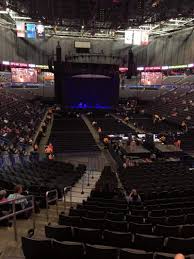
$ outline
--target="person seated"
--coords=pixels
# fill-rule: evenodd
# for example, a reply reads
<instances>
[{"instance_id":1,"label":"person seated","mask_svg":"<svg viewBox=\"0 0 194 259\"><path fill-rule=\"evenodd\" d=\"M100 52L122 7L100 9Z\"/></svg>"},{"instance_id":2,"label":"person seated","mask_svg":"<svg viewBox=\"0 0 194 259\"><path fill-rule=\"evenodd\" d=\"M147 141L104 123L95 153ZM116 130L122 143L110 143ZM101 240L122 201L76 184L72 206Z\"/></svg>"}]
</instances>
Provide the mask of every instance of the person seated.
<instances>
[{"instance_id":1,"label":"person seated","mask_svg":"<svg viewBox=\"0 0 194 259\"><path fill-rule=\"evenodd\" d=\"M49 143L49 145L45 147L45 152L49 157L49 154L53 154L53 147L52 143Z\"/></svg>"},{"instance_id":2,"label":"person seated","mask_svg":"<svg viewBox=\"0 0 194 259\"><path fill-rule=\"evenodd\" d=\"M0 203L5 202L7 201L6 194L8 193L4 190L1 190L0 193Z\"/></svg>"},{"instance_id":3,"label":"person seated","mask_svg":"<svg viewBox=\"0 0 194 259\"><path fill-rule=\"evenodd\" d=\"M18 199L20 200L16 200L15 203L16 204L20 204L22 209L24 209L29 206L29 204L27 200L23 194L22 196L23 190L23 189L21 185L16 185L14 189L14 193L9 195L8 198L8 200Z\"/></svg>"},{"instance_id":4,"label":"person seated","mask_svg":"<svg viewBox=\"0 0 194 259\"><path fill-rule=\"evenodd\" d=\"M178 139L174 142L174 144L176 148L176 149L180 149L181 147L181 141L182 140Z\"/></svg>"},{"instance_id":5,"label":"person seated","mask_svg":"<svg viewBox=\"0 0 194 259\"><path fill-rule=\"evenodd\" d=\"M100 135L102 132L102 131L101 127L98 127L98 130L97 130Z\"/></svg>"},{"instance_id":6,"label":"person seated","mask_svg":"<svg viewBox=\"0 0 194 259\"><path fill-rule=\"evenodd\" d=\"M141 198L136 189L133 189L127 198L128 203L132 204L136 204L141 203Z\"/></svg>"},{"instance_id":7,"label":"person seated","mask_svg":"<svg viewBox=\"0 0 194 259\"><path fill-rule=\"evenodd\" d=\"M94 128L97 124L97 122L95 121L94 122L93 120L92 125Z\"/></svg>"},{"instance_id":8,"label":"person seated","mask_svg":"<svg viewBox=\"0 0 194 259\"><path fill-rule=\"evenodd\" d=\"M188 127L185 121L182 121L181 126L182 130L185 132L189 131L188 130Z\"/></svg>"},{"instance_id":9,"label":"person seated","mask_svg":"<svg viewBox=\"0 0 194 259\"><path fill-rule=\"evenodd\" d=\"M105 148L108 148L109 146L109 139L106 135L103 140L103 141Z\"/></svg>"}]
</instances>

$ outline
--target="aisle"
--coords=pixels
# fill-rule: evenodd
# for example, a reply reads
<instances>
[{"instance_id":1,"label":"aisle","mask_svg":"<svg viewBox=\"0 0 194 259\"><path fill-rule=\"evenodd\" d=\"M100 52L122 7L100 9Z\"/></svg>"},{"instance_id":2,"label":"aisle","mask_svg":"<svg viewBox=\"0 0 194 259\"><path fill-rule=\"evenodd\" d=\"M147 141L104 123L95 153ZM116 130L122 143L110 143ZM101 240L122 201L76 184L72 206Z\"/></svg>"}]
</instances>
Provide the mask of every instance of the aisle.
<instances>
[{"instance_id":1,"label":"aisle","mask_svg":"<svg viewBox=\"0 0 194 259\"><path fill-rule=\"evenodd\" d=\"M82 177L75 185L72 189L72 197L71 199L71 194L69 190L65 197L66 202L71 203L81 203L89 197L91 192L95 187L96 182L97 182L101 175L101 172L95 171L87 171Z\"/></svg>"}]
</instances>

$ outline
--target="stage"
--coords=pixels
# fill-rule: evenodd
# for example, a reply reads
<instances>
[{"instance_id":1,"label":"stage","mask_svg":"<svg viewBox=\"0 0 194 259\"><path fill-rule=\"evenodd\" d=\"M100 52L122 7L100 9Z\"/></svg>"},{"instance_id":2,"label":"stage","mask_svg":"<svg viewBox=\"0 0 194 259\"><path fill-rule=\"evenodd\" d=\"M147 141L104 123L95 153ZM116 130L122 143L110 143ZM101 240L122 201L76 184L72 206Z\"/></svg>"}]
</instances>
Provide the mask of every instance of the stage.
<instances>
[{"instance_id":1,"label":"stage","mask_svg":"<svg viewBox=\"0 0 194 259\"><path fill-rule=\"evenodd\" d=\"M181 157L183 154L183 150L181 149L179 149L173 145L167 145L160 143L155 143L155 147L156 153L163 156L164 157Z\"/></svg>"},{"instance_id":2,"label":"stage","mask_svg":"<svg viewBox=\"0 0 194 259\"><path fill-rule=\"evenodd\" d=\"M137 145L136 147L132 148L129 146L125 145L122 147L122 151L123 151L125 155L129 156L133 156L143 158L149 158L151 154L152 153L141 145Z\"/></svg>"}]
</instances>

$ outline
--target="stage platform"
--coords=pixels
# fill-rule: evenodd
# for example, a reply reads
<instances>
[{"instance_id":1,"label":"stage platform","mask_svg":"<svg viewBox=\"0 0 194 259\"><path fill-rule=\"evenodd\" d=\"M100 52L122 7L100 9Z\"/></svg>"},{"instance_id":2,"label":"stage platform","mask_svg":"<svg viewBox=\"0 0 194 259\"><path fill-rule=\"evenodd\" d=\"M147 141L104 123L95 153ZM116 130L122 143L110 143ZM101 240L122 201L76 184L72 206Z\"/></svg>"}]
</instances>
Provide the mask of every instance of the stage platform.
<instances>
[{"instance_id":1,"label":"stage platform","mask_svg":"<svg viewBox=\"0 0 194 259\"><path fill-rule=\"evenodd\" d=\"M163 156L166 157L172 156L177 157L181 157L183 154L183 150L175 147L174 145L167 145L160 143L155 143L155 149L158 154Z\"/></svg>"},{"instance_id":2,"label":"stage platform","mask_svg":"<svg viewBox=\"0 0 194 259\"><path fill-rule=\"evenodd\" d=\"M145 158L150 157L151 152L145 148L141 145L136 146L135 148L131 149L130 146L124 145L122 148L124 153L128 156L134 156L142 158Z\"/></svg>"}]
</instances>

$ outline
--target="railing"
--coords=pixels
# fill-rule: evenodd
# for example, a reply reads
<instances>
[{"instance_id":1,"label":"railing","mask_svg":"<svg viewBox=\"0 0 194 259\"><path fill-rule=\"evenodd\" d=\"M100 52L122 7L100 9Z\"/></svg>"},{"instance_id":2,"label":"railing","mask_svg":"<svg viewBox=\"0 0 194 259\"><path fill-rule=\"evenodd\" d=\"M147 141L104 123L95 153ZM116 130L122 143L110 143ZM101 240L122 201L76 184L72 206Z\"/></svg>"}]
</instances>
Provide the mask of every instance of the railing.
<instances>
[{"instance_id":1,"label":"railing","mask_svg":"<svg viewBox=\"0 0 194 259\"><path fill-rule=\"evenodd\" d=\"M49 204L55 202L56 204L56 212L58 216L58 192L55 188L54 190L48 191L46 193L46 202L47 218L47 222L49 222ZM50 194L54 194L51 199L49 199L49 195L52 195Z\"/></svg>"},{"instance_id":2,"label":"railing","mask_svg":"<svg viewBox=\"0 0 194 259\"><path fill-rule=\"evenodd\" d=\"M93 185L93 178L94 180L96 170L90 170L92 169L88 170L87 171L87 172L83 174L81 179L80 180L80 186L75 188L72 187L74 186L68 186L64 187L64 194L63 198L64 206L64 211L66 211L67 207L67 201L70 208L73 207L73 202L78 203L80 199L82 203L82 199L86 199L87 197L88 189L89 191L90 192L93 188L94 190L95 185ZM75 200L73 199L74 197L75 199Z\"/></svg>"},{"instance_id":3,"label":"railing","mask_svg":"<svg viewBox=\"0 0 194 259\"><path fill-rule=\"evenodd\" d=\"M72 186L66 186L68 187L64 187L64 194L63 198L64 204L64 211L66 211L66 206L67 208L66 203L66 196L67 192L70 192L70 207L72 207Z\"/></svg>"},{"instance_id":4,"label":"railing","mask_svg":"<svg viewBox=\"0 0 194 259\"><path fill-rule=\"evenodd\" d=\"M25 212L32 211L33 229L35 229L35 219L34 215L35 211L35 200L33 195L28 195L30 196L25 196L20 198L12 199L5 201L0 203L0 207L2 205L8 204L12 205L12 212L10 214L0 217L0 221L2 221L6 219L13 218L14 234L14 238L16 242L18 240L17 227L16 220L16 216L19 215L23 214ZM30 206L18 211L16 211L16 206L17 204L21 204L23 202L18 203L16 202L24 200L25 198L28 202L28 204L31 200L31 206Z\"/></svg>"}]
</instances>

